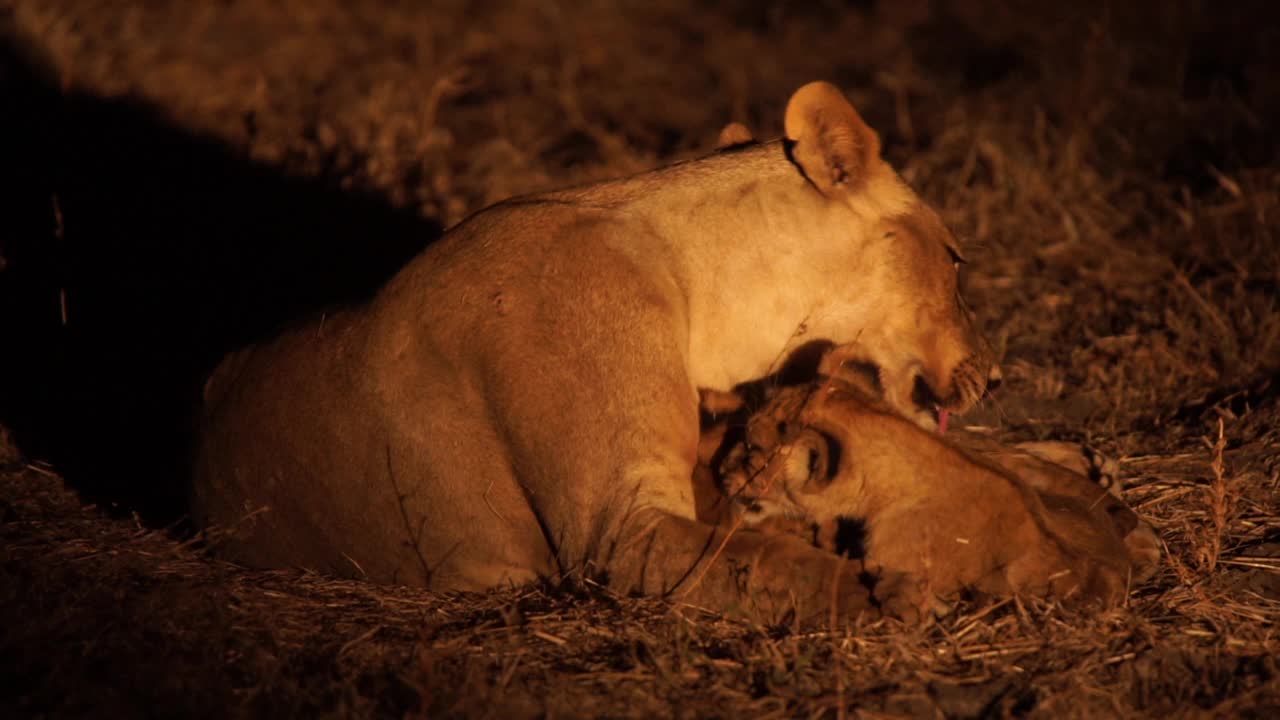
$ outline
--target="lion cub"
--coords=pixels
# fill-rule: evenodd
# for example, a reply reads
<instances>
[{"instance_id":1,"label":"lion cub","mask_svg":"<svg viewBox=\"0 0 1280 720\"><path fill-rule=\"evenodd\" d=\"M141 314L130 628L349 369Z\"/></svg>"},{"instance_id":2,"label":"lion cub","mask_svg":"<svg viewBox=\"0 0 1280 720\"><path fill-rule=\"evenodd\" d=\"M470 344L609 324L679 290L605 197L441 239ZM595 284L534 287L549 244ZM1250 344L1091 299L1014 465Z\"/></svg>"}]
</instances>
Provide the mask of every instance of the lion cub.
<instances>
[{"instance_id":1,"label":"lion cub","mask_svg":"<svg viewBox=\"0 0 1280 720\"><path fill-rule=\"evenodd\" d=\"M1081 474L1029 452L1002 446L975 434L961 434L952 442L927 432L896 414L880 399L874 374L866 373L867 363L842 363L853 351L842 347L823 361L828 377L819 383L781 388L747 422L743 438L718 452L719 488L729 496L743 526L796 532L829 551L864 560L869 571L892 571L920 581L934 594L944 596L965 588L996 594L1016 592L1097 599L1109 604L1122 600L1131 581L1151 575L1160 554L1152 530L1116 497Z\"/></svg>"}]
</instances>

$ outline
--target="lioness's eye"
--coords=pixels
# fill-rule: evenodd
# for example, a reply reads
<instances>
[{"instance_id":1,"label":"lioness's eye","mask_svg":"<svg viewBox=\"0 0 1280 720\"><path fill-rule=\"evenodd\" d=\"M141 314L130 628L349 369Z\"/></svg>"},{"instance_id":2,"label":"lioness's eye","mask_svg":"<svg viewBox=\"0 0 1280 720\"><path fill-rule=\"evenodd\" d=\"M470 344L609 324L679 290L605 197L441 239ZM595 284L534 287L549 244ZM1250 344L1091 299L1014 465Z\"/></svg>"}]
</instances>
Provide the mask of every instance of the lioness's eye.
<instances>
[{"instance_id":1,"label":"lioness's eye","mask_svg":"<svg viewBox=\"0 0 1280 720\"><path fill-rule=\"evenodd\" d=\"M948 245L947 248L953 262L954 267L958 270L961 265L966 264L967 261L960 255L957 249L952 246Z\"/></svg>"}]
</instances>

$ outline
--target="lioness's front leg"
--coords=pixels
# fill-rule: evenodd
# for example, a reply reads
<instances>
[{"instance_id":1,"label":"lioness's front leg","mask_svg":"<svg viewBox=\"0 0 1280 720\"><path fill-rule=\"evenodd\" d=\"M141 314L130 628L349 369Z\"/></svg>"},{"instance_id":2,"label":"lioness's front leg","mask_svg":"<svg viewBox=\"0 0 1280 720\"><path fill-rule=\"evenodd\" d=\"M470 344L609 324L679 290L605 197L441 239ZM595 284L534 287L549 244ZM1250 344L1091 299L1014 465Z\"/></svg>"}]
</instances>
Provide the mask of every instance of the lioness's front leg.
<instances>
[{"instance_id":1,"label":"lioness's front leg","mask_svg":"<svg viewBox=\"0 0 1280 720\"><path fill-rule=\"evenodd\" d=\"M554 318L535 316L528 325L571 327L574 333L539 337L540 353L523 352L530 343L506 343L487 349L484 360L492 366L483 383L494 418L503 429L510 461L563 573L588 571L618 591L668 596L713 610L775 620L793 608L803 618L826 618L833 608L841 618L877 609L861 577L862 563L838 558L793 537L746 531L733 533L696 520L692 481L699 439L698 396L687 373L680 339L677 289L629 272L625 257L598 249L590 264L550 268L564 302ZM586 395L570 396L553 388L582 388ZM615 308L607 320L598 316L597 305ZM593 278L580 276L590 268Z\"/></svg>"}]
</instances>

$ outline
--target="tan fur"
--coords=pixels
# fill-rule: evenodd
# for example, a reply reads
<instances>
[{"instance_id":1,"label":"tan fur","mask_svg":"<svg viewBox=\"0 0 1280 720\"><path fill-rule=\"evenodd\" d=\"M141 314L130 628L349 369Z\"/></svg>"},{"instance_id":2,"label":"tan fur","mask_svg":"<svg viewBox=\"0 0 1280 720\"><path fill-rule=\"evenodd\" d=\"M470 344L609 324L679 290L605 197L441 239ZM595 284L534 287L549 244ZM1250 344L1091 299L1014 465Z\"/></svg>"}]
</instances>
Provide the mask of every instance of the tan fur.
<instances>
[{"instance_id":1,"label":"tan fur","mask_svg":"<svg viewBox=\"0 0 1280 720\"><path fill-rule=\"evenodd\" d=\"M778 516L814 529L805 531L816 544L838 552L835 534L843 518L865 522L864 558L869 570L885 569L925 583L932 592L943 596L966 587L993 593L1020 591L1095 598L1111 603L1121 600L1130 582L1150 574L1159 555L1151 556L1152 533L1123 503L1096 483L1065 467L969 434L955 444L908 423L874 397L874 388L846 373L821 385L783 388L749 420L744 444L722 462L722 489L735 498L748 527L775 522Z\"/></svg>"},{"instance_id":2,"label":"tan fur","mask_svg":"<svg viewBox=\"0 0 1280 720\"><path fill-rule=\"evenodd\" d=\"M809 180L826 195L845 191L869 178L866 169L878 160L880 153L880 142L877 134L866 125L853 107L844 101L836 87L826 83L812 83L801 88L788 106L784 120L787 137L794 140L793 153L802 167L822 170L809 174Z\"/></svg>"},{"instance_id":3,"label":"tan fur","mask_svg":"<svg viewBox=\"0 0 1280 720\"><path fill-rule=\"evenodd\" d=\"M725 391L767 373L796 346L817 339L875 338L886 383L929 382L942 402L958 410L974 403L982 388L954 380L964 362L984 373L991 363L959 302L948 246L955 240L874 152L875 138L835 89L821 83L798 90L786 113L814 120L791 127L791 139L744 147L622 180L510 200L471 216L401 270L369 304L316 321L226 359L207 384L195 473L196 521L237 529L222 549L233 558L257 566L295 566L449 590L478 589L577 572L593 573L621 592L672 593L704 607L775 614L794 607L804 614L854 613L871 605L857 562L841 560L793 537L746 531L732 535L696 519L691 476L698 448L698 391ZM928 426L931 413L899 395L900 409Z\"/></svg>"}]
</instances>

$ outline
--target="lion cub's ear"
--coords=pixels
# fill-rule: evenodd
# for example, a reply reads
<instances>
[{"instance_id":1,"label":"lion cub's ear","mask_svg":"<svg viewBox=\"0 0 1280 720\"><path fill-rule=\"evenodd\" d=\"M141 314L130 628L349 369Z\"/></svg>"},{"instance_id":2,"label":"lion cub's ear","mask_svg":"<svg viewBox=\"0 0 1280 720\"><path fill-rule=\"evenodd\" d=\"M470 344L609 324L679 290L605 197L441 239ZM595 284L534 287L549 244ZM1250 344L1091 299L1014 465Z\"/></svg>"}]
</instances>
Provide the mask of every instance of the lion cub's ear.
<instances>
[{"instance_id":1,"label":"lion cub's ear","mask_svg":"<svg viewBox=\"0 0 1280 720\"><path fill-rule=\"evenodd\" d=\"M807 84L796 91L790 99L785 112L785 133L791 144L791 156L807 177L825 195L848 191L862 182L880 153L879 137L862 119L840 91L830 83L818 81Z\"/></svg>"},{"instance_id":2,"label":"lion cub's ear","mask_svg":"<svg viewBox=\"0 0 1280 720\"><path fill-rule=\"evenodd\" d=\"M741 145L753 142L754 138L751 132L744 124L737 122L730 122L720 131L716 145L716 149L720 150L737 145Z\"/></svg>"}]
</instances>

